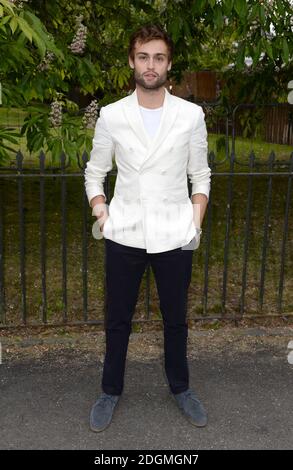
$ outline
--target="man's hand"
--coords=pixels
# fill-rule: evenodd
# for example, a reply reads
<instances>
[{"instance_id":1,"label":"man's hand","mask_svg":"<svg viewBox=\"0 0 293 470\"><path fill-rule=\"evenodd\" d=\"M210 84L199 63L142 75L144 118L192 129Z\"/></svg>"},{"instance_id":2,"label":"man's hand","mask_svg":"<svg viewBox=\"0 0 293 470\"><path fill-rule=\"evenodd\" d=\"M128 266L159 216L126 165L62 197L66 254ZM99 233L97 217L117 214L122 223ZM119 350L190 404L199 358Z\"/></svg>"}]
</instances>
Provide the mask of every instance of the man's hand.
<instances>
[{"instance_id":1,"label":"man's hand","mask_svg":"<svg viewBox=\"0 0 293 470\"><path fill-rule=\"evenodd\" d=\"M194 250L198 249L200 244L201 238L202 229L196 227L196 234L194 238L194 248L193 248Z\"/></svg>"},{"instance_id":2,"label":"man's hand","mask_svg":"<svg viewBox=\"0 0 293 470\"><path fill-rule=\"evenodd\" d=\"M108 205L102 202L102 203L95 204L92 210L92 215L97 217L98 222L101 232L103 231L104 224L108 217Z\"/></svg>"}]
</instances>

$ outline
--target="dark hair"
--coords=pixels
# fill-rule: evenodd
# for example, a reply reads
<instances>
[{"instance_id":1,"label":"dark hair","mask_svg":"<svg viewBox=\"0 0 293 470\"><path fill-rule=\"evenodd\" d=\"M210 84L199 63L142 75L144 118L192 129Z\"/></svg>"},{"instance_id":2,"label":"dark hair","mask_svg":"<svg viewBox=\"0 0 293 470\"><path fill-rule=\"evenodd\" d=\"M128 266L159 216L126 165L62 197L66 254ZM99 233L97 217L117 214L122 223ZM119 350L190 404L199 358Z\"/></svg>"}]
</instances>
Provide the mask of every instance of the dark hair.
<instances>
[{"instance_id":1,"label":"dark hair","mask_svg":"<svg viewBox=\"0 0 293 470\"><path fill-rule=\"evenodd\" d=\"M174 44L171 38L163 28L158 24L147 24L143 26L131 34L128 51L128 54L133 61L134 59L134 50L137 42L143 44L155 39L159 39L163 40L166 44L168 49L168 59L170 63L173 57L174 48Z\"/></svg>"}]
</instances>

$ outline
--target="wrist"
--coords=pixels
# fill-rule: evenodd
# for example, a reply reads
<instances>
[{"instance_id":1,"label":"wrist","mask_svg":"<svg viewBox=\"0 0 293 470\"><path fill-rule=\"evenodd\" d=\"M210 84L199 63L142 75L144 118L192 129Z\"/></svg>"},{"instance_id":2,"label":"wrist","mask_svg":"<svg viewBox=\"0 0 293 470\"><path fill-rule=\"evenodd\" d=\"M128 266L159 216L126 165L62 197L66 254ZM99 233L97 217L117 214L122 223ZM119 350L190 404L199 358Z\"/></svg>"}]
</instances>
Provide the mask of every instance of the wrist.
<instances>
[{"instance_id":1,"label":"wrist","mask_svg":"<svg viewBox=\"0 0 293 470\"><path fill-rule=\"evenodd\" d=\"M96 203L92 208L92 216L96 216L98 218L102 217L102 216L107 214L108 213L107 208L107 204L103 203Z\"/></svg>"},{"instance_id":2,"label":"wrist","mask_svg":"<svg viewBox=\"0 0 293 470\"><path fill-rule=\"evenodd\" d=\"M95 205L99 204L103 204L107 201L106 200L105 196L101 195L98 195L94 197L90 200L90 206L92 209Z\"/></svg>"}]
</instances>

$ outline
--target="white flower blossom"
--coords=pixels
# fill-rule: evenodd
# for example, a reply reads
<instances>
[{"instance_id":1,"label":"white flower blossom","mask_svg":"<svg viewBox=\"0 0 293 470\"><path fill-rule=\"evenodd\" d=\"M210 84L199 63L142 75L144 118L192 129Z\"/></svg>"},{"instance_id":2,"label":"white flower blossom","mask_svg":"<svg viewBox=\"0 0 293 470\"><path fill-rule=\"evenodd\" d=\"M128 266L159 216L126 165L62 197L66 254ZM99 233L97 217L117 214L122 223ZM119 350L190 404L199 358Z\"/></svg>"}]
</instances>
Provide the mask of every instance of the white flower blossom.
<instances>
[{"instance_id":1,"label":"white flower blossom","mask_svg":"<svg viewBox=\"0 0 293 470\"><path fill-rule=\"evenodd\" d=\"M87 28L86 26L82 24L83 16L81 15L76 17L76 24L77 30L73 39L70 45L68 46L72 53L77 54L83 54L85 49L86 44L87 32Z\"/></svg>"},{"instance_id":2,"label":"white flower blossom","mask_svg":"<svg viewBox=\"0 0 293 470\"><path fill-rule=\"evenodd\" d=\"M51 103L51 111L49 116L49 120L51 124L52 127L60 127L62 123L62 102L56 100Z\"/></svg>"},{"instance_id":3,"label":"white flower blossom","mask_svg":"<svg viewBox=\"0 0 293 470\"><path fill-rule=\"evenodd\" d=\"M93 100L87 107L82 121L85 128L87 128L94 129L97 120L98 108L98 104L97 100Z\"/></svg>"},{"instance_id":4,"label":"white flower blossom","mask_svg":"<svg viewBox=\"0 0 293 470\"><path fill-rule=\"evenodd\" d=\"M23 8L24 5L22 4L29 1L27 0L11 0L9 1L18 7L21 8Z\"/></svg>"},{"instance_id":5,"label":"white flower blossom","mask_svg":"<svg viewBox=\"0 0 293 470\"><path fill-rule=\"evenodd\" d=\"M37 67L38 72L39 71L43 71L48 70L51 63L54 59L55 56L54 53L47 51L45 56Z\"/></svg>"}]
</instances>

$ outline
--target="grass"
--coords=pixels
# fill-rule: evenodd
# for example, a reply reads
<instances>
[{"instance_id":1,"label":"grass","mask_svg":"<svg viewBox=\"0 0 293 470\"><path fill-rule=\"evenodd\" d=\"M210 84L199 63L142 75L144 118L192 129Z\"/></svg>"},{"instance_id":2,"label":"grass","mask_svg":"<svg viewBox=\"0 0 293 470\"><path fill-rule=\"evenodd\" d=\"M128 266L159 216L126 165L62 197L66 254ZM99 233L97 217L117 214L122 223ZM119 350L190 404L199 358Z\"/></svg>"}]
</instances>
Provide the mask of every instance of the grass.
<instances>
[{"instance_id":1,"label":"grass","mask_svg":"<svg viewBox=\"0 0 293 470\"><path fill-rule=\"evenodd\" d=\"M274 151L278 161L288 161L290 157L290 152L292 152L292 147L280 144L272 144L261 141L252 141L248 139L240 138L235 139L235 151L238 161L247 165L249 162L249 157L252 149L258 162L266 163L271 152ZM11 161L15 160L16 151L20 150L24 157L24 165L29 166L39 166L39 152L28 152L27 149L26 137L20 137L18 145L10 144L15 150L14 154L11 153ZM224 136L223 135L209 134L208 138L209 152L214 152L216 156L216 162L220 163L215 169L215 171L228 171L230 166L229 160L225 160L225 152L217 152L216 147L216 140ZM51 152L46 152L46 163L51 166ZM236 163L235 167L235 171L248 171L248 167L238 167ZM78 167L76 160L73 160L71 167L72 171L76 170ZM229 139L229 148L231 152L232 146L231 139ZM88 130L86 131L92 138L93 134L92 131Z\"/></svg>"},{"instance_id":2,"label":"grass","mask_svg":"<svg viewBox=\"0 0 293 470\"><path fill-rule=\"evenodd\" d=\"M292 146L265 142L260 139L250 139L239 137L235 137L235 154L237 159L242 163L249 164L249 156L253 150L257 161L263 163L267 161L271 152L274 151L278 161L288 161L293 150ZM217 140L224 137L223 135L209 134L208 143L209 141L209 152L213 151L217 157L217 162L225 159L225 153L224 149L217 153ZM219 171L223 171L229 168L230 163L229 161L219 166ZM229 151L232 152L232 140L229 136ZM236 164L237 171L241 171ZM244 171L248 171L247 167L244 167Z\"/></svg>"},{"instance_id":3,"label":"grass","mask_svg":"<svg viewBox=\"0 0 293 470\"><path fill-rule=\"evenodd\" d=\"M0 110L0 125L2 126L17 127L21 127L23 123L26 116L26 112L21 109L15 108L9 108L1 107Z\"/></svg>"}]
</instances>

